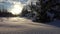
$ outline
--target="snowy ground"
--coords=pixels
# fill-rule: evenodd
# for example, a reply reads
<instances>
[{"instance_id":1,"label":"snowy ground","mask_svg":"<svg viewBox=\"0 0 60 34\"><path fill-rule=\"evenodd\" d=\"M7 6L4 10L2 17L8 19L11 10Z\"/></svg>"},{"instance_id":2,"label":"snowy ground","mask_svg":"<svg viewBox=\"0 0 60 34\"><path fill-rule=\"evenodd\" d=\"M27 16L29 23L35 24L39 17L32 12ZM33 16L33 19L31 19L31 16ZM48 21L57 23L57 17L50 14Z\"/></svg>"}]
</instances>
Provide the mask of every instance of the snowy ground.
<instances>
[{"instance_id":1,"label":"snowy ground","mask_svg":"<svg viewBox=\"0 0 60 34\"><path fill-rule=\"evenodd\" d=\"M56 20L53 22L47 24L41 23L35 23L30 20L23 18L15 17L7 18L4 17L0 18L0 34L60 34L60 20Z\"/></svg>"}]
</instances>

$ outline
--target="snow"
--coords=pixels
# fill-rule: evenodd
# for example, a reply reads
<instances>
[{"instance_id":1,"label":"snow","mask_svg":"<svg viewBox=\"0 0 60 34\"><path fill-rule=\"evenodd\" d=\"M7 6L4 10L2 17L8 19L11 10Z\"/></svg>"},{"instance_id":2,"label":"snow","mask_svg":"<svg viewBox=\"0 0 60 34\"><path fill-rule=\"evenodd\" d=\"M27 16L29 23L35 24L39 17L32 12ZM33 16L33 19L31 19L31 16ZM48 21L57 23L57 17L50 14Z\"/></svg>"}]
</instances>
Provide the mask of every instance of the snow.
<instances>
[{"instance_id":1,"label":"snow","mask_svg":"<svg viewBox=\"0 0 60 34\"><path fill-rule=\"evenodd\" d=\"M50 25L54 25L52 26L60 27L60 20L57 19L52 22L48 24Z\"/></svg>"},{"instance_id":2,"label":"snow","mask_svg":"<svg viewBox=\"0 0 60 34\"><path fill-rule=\"evenodd\" d=\"M57 19L52 22L48 23L41 23L33 22L30 20L25 18L17 17L0 17L0 33L3 34L60 34L60 20L57 20ZM49 15L52 19L54 15L55 14L48 13L48 17ZM29 2L28 0L29 4L31 0ZM31 1L35 1L33 0ZM1 5L1 4L0 3L0 5Z\"/></svg>"},{"instance_id":3,"label":"snow","mask_svg":"<svg viewBox=\"0 0 60 34\"><path fill-rule=\"evenodd\" d=\"M31 20L19 17L12 17L8 18L4 17L1 17L0 20L4 20L2 21L0 21L0 33L3 34L60 34L60 20L55 20L54 22L43 24L45 23L41 23L33 22Z\"/></svg>"}]
</instances>

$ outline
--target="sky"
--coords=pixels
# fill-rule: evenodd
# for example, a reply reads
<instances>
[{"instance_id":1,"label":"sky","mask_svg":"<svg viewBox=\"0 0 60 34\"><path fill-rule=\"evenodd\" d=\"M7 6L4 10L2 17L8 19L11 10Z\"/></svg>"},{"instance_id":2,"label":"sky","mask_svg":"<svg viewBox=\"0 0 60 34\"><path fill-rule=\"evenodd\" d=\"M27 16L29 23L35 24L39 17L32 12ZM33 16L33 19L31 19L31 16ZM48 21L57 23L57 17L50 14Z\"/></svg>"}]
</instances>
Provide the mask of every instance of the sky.
<instances>
[{"instance_id":1,"label":"sky","mask_svg":"<svg viewBox=\"0 0 60 34\"><path fill-rule=\"evenodd\" d=\"M31 4L31 2L37 1L35 0L0 0L0 8L1 10L6 9L10 12L14 13L12 14L16 14L20 13L21 12L24 6ZM16 12L17 10L18 12ZM20 11L20 12L19 12L19 11Z\"/></svg>"},{"instance_id":2,"label":"sky","mask_svg":"<svg viewBox=\"0 0 60 34\"><path fill-rule=\"evenodd\" d=\"M7 2L13 2L11 1L21 2L23 4L28 4L32 2L36 1L38 0L0 0L0 2L4 2L2 1Z\"/></svg>"},{"instance_id":3,"label":"sky","mask_svg":"<svg viewBox=\"0 0 60 34\"><path fill-rule=\"evenodd\" d=\"M0 8L3 8L2 5L6 8L4 9L9 8L9 6L13 5L13 2L19 2L23 5L30 4L31 0L0 0L0 6ZM1 3L1 2L5 2L3 3Z\"/></svg>"}]
</instances>

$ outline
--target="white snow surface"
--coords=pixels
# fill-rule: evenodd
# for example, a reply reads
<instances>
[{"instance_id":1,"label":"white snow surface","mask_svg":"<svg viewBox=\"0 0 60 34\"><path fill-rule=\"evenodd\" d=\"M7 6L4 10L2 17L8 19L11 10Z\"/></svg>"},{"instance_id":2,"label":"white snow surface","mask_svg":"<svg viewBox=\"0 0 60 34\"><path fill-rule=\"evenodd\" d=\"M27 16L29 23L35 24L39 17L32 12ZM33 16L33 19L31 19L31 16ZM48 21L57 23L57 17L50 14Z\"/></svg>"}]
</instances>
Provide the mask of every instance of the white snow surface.
<instances>
[{"instance_id":1,"label":"white snow surface","mask_svg":"<svg viewBox=\"0 0 60 34\"><path fill-rule=\"evenodd\" d=\"M1 17L0 20L0 33L3 34L60 34L60 20L57 20L53 22L44 24L45 23L41 23L33 22L31 20L19 17L12 17L8 18L4 17Z\"/></svg>"}]
</instances>

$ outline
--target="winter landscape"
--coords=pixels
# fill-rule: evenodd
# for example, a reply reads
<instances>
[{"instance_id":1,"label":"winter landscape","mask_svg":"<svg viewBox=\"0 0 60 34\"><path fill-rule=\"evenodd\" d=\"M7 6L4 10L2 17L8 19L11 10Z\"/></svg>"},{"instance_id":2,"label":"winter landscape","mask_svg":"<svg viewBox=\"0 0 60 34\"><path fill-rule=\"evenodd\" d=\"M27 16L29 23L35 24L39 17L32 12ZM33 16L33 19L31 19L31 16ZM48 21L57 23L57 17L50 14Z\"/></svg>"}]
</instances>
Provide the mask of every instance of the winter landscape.
<instances>
[{"instance_id":1,"label":"winter landscape","mask_svg":"<svg viewBox=\"0 0 60 34\"><path fill-rule=\"evenodd\" d=\"M53 0L52 1L48 0L44 0L46 1L42 0L0 0L0 34L60 34L60 12L59 8L60 4L59 6L59 0L55 0L57 1ZM56 6L56 4L57 4L57 5Z\"/></svg>"}]
</instances>

